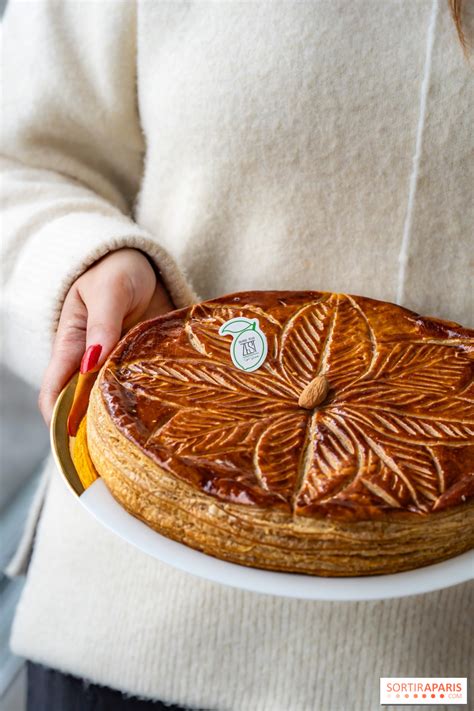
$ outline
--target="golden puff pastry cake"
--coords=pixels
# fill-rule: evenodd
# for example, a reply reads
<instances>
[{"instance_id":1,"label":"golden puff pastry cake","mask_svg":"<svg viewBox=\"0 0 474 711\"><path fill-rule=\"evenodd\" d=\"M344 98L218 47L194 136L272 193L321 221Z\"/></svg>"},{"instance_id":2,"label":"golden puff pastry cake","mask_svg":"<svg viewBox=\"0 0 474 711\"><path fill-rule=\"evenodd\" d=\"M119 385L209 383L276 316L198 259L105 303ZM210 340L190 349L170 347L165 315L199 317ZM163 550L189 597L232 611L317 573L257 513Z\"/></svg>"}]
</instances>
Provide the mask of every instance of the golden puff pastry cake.
<instances>
[{"instance_id":1,"label":"golden puff pastry cake","mask_svg":"<svg viewBox=\"0 0 474 711\"><path fill-rule=\"evenodd\" d=\"M359 296L323 292L257 291L228 295L140 323L125 336L104 365L94 385L79 441L88 454L76 450L75 462L91 462L115 498L131 513L165 536L216 557L246 566L324 576L352 576L396 573L443 560L469 550L474 544L474 332L457 324L419 315L396 305Z\"/></svg>"}]
</instances>

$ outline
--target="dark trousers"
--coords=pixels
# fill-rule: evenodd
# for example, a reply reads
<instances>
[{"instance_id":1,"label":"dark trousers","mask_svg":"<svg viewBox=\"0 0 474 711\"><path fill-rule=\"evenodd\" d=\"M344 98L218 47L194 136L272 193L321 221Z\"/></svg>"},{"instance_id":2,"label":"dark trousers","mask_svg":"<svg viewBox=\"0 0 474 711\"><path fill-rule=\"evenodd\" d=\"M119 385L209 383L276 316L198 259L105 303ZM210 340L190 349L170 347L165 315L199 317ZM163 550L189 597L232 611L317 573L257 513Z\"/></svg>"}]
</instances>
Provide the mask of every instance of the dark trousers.
<instances>
[{"instance_id":1,"label":"dark trousers","mask_svg":"<svg viewBox=\"0 0 474 711\"><path fill-rule=\"evenodd\" d=\"M37 664L27 662L27 711L191 711L180 706L172 705L166 705L158 701L144 701L134 697L126 696L117 690L88 683L83 680Z\"/></svg>"}]
</instances>

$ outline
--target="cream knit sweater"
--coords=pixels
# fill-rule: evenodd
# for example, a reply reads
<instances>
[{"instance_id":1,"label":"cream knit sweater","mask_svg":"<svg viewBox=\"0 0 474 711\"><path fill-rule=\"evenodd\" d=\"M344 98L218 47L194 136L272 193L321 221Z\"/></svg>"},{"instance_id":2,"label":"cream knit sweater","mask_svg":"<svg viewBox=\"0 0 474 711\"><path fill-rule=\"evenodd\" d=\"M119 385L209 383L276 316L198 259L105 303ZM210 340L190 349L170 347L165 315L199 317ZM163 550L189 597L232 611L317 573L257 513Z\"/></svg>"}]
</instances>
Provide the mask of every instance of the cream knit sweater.
<instances>
[{"instance_id":1,"label":"cream knit sweater","mask_svg":"<svg viewBox=\"0 0 474 711\"><path fill-rule=\"evenodd\" d=\"M418 311L473 325L472 276L473 183L473 71L464 61L445 0L344 0L248 2L74 1L11 2L5 20L3 127L5 280L3 334L6 363L32 384L38 387L65 294L72 282L100 256L123 245L141 248L156 262L177 307L196 299L244 289L313 289L351 292L401 303ZM257 595L196 579L143 555L96 524L65 489L49 458L44 467L50 484L38 526L38 500L12 570L27 561L35 529L34 550L13 631L13 650L31 659L145 697L222 711L366 711L378 708L379 676L468 676L473 653L473 586L468 584L424 596L368 603L317 603ZM472 4L467 4L466 29L474 28Z\"/></svg>"}]
</instances>

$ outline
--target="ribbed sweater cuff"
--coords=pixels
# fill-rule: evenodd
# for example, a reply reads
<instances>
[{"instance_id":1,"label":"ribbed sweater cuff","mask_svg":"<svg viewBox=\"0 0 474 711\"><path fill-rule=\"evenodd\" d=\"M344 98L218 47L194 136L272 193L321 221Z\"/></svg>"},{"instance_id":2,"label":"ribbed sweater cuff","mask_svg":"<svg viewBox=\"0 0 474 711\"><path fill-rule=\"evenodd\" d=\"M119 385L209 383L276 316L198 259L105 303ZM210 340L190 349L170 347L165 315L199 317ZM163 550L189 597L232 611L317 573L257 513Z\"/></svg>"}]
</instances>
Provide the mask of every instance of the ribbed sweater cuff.
<instances>
[{"instance_id":1,"label":"ribbed sweater cuff","mask_svg":"<svg viewBox=\"0 0 474 711\"><path fill-rule=\"evenodd\" d=\"M108 253L124 247L135 248L147 254L156 267L176 307L180 308L197 300L184 274L170 255L149 234L128 218L122 215L113 216L86 212L73 212L54 220L38 231L22 249L21 255L15 266L4 301L4 357L6 362L17 373L33 386L38 387L49 358L51 347L66 294L75 280L96 261Z\"/></svg>"}]
</instances>

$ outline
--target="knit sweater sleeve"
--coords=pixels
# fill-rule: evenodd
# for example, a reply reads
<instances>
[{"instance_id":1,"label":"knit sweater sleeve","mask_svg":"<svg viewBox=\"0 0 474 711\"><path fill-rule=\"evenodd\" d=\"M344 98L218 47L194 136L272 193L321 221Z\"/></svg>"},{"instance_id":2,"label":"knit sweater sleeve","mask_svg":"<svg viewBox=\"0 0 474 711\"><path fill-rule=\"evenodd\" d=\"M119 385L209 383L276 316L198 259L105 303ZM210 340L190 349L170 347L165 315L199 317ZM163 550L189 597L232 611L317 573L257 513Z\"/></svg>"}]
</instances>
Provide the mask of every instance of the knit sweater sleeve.
<instances>
[{"instance_id":1,"label":"knit sweater sleeve","mask_svg":"<svg viewBox=\"0 0 474 711\"><path fill-rule=\"evenodd\" d=\"M29 3L10 1L3 25L4 88L2 145L1 149L3 254L2 305L3 356L7 366L37 388L47 361L65 295L78 276L107 252L126 246L142 250L153 260L177 308L191 302L194 296L183 273L156 238L133 222L133 209L139 189L145 148L137 110L135 65L135 4L129 0L117 0L112 3L55 2L51 0Z\"/></svg>"}]
</instances>

